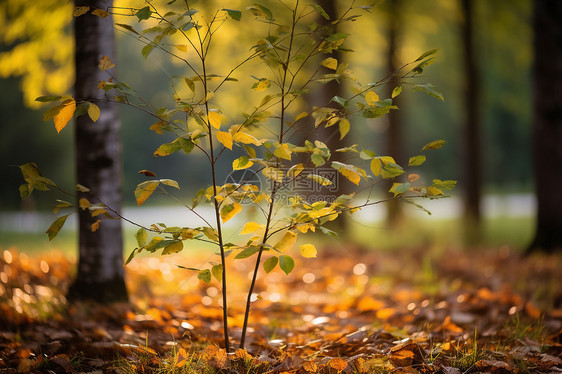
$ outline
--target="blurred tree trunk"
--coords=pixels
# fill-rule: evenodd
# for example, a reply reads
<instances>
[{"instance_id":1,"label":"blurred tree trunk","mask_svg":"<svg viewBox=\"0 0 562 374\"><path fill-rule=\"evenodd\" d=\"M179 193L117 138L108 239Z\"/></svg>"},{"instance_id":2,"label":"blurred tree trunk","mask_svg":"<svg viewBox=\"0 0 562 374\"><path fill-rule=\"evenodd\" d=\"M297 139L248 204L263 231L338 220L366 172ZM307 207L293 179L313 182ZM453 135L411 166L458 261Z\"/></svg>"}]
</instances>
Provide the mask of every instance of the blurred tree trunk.
<instances>
[{"instance_id":1,"label":"blurred tree trunk","mask_svg":"<svg viewBox=\"0 0 562 374\"><path fill-rule=\"evenodd\" d=\"M387 69L389 74L396 72L400 67L398 53L399 45L398 41L399 37L399 31L401 27L400 13L402 0L393 0L389 2L388 17L388 37L389 45L387 53ZM405 161L402 146L402 125L401 116L399 110L391 110L388 115L389 126L387 136L387 144L386 151L387 155L392 156L399 165L405 165ZM386 205L386 220L388 225L395 226L400 222L403 216L402 204L399 200L391 200ZM393 89L399 84L398 77L394 77L387 86L388 88L387 97L391 97ZM397 105L400 109L399 101L400 95L393 100L393 104ZM386 191L392 187L393 181L389 181L386 185Z\"/></svg>"},{"instance_id":2,"label":"blurred tree trunk","mask_svg":"<svg viewBox=\"0 0 562 374\"><path fill-rule=\"evenodd\" d=\"M482 179L482 156L481 131L479 121L479 115L478 94L480 87L477 65L477 57L474 48L474 0L461 0L462 10L464 17L464 22L462 26L462 40L465 66L465 103L464 148L463 166L464 204L465 237L470 242L477 241L480 235L481 215L480 207Z\"/></svg>"},{"instance_id":3,"label":"blurred tree trunk","mask_svg":"<svg viewBox=\"0 0 562 374\"><path fill-rule=\"evenodd\" d=\"M101 116L95 124L88 116L77 117L75 135L77 183L89 187L90 193L80 193L80 197L85 197L93 203L98 199L117 212L121 209L122 191L121 193L122 179L120 127L116 105L95 99L103 99L103 92L97 88L99 81L108 79L107 72L99 71L98 64L103 55L115 60L115 49L113 19L109 16L103 19L90 14L75 18L74 31L76 48L75 57L76 73L75 94L77 98L96 101L101 111ZM101 302L124 301L128 298L124 280L122 237L121 221L117 219L104 219L96 232L91 232L91 226L94 221L88 211L79 211L79 259L77 276L68 293L69 299L89 299ZM76 0L74 5L105 9L112 5L112 0L95 0L97 1Z\"/></svg>"},{"instance_id":4,"label":"blurred tree trunk","mask_svg":"<svg viewBox=\"0 0 562 374\"><path fill-rule=\"evenodd\" d=\"M339 104L333 103L329 103L334 96L343 96L343 82L332 81L311 92L308 96L309 107L317 106L339 108ZM341 141L337 124L329 128L322 128L317 131L317 139L325 143L329 149L337 149L349 145L349 135ZM332 25L331 21L337 19L338 15L337 6L337 0L316 0L316 4L322 7L331 20L326 20L323 16L318 16L317 22L323 27L330 28L329 32L333 34L338 32L336 26ZM338 196L342 194L350 194L354 189L354 185L339 173L337 173L337 184L335 189L322 188L319 194L326 196ZM348 227L348 215L341 215L334 223L336 229L344 236ZM332 152L331 158L328 164L332 161L342 161L343 154L339 152ZM343 62L341 53L334 51L333 55L338 61L338 65ZM322 67L320 73L334 73L332 70ZM331 171L336 171L332 168Z\"/></svg>"},{"instance_id":5,"label":"blurred tree trunk","mask_svg":"<svg viewBox=\"0 0 562 374\"><path fill-rule=\"evenodd\" d=\"M562 35L562 2L549 0L534 0L534 46L535 50L534 77L534 131L533 135L534 157L534 169L537 201L538 207L535 237L527 252L540 250L550 252L562 250L562 195L559 190L562 185Z\"/></svg>"}]
</instances>

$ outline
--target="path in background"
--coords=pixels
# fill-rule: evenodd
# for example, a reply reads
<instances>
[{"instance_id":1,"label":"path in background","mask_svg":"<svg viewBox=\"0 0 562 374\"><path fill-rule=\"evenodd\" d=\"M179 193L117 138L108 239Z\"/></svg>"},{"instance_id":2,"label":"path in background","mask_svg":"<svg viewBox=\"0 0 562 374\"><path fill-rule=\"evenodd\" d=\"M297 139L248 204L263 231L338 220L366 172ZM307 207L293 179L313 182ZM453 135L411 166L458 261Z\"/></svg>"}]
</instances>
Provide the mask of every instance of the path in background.
<instances>
[{"instance_id":1,"label":"path in background","mask_svg":"<svg viewBox=\"0 0 562 374\"><path fill-rule=\"evenodd\" d=\"M162 222L169 226L184 226L193 227L204 226L204 222L186 208L170 206L160 206L158 207L129 207L124 209L123 215L130 220L146 226L156 222ZM536 211L536 200L533 194L511 194L509 195L487 195L483 201L483 210L485 217L491 218L504 217L532 217ZM52 222L55 216L47 212L0 212L0 231L11 232L44 232ZM405 211L413 217L431 219L451 219L459 217L462 213L462 203L460 198L453 197L445 199L429 200L419 200L419 204L431 212L431 216L413 206L406 207ZM356 219L365 223L381 222L385 216L385 205L375 205L364 208L356 214ZM214 213L212 207L199 206L197 212L210 222L214 222ZM73 215L68 218L63 230L76 230L76 217ZM244 216L234 217L233 221L244 222ZM125 224L125 228L131 228L131 224Z\"/></svg>"}]
</instances>

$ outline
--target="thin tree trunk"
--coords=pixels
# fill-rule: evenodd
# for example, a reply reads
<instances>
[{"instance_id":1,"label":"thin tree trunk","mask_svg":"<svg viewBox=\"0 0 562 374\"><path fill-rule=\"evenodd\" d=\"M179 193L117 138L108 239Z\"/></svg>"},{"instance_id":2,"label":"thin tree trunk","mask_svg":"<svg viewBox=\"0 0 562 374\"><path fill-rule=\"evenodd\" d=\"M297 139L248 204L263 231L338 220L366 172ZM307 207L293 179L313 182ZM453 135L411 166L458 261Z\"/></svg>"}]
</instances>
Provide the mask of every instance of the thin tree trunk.
<instances>
[{"instance_id":1,"label":"thin tree trunk","mask_svg":"<svg viewBox=\"0 0 562 374\"><path fill-rule=\"evenodd\" d=\"M482 158L481 131L479 121L479 109L478 102L479 80L476 53L474 49L474 33L473 8L474 0L462 0L462 9L465 19L462 28L462 38L465 66L465 105L464 146L464 156L463 160L464 178L463 182L464 188L464 208L465 230L466 237L470 241L478 240L481 222L481 212L480 208L482 177Z\"/></svg>"},{"instance_id":2,"label":"thin tree trunk","mask_svg":"<svg viewBox=\"0 0 562 374\"><path fill-rule=\"evenodd\" d=\"M389 45L387 53L387 69L389 73L395 73L400 67L397 56L399 29L401 26L400 14L401 0L394 0L389 2L388 27L388 37ZM402 146L402 122L399 110L391 110L388 115L389 126L387 136L386 153L394 158L397 163L402 166L405 162ZM392 200L386 203L386 220L389 226L396 226L401 220L403 216L402 206L399 200ZM395 77L387 86L388 90L387 96L390 97L393 89L399 83ZM393 103L399 107L399 96L393 100ZM392 187L393 181L386 184L387 190Z\"/></svg>"},{"instance_id":3,"label":"thin tree trunk","mask_svg":"<svg viewBox=\"0 0 562 374\"><path fill-rule=\"evenodd\" d=\"M115 211L120 211L122 200L122 176L120 126L116 105L97 100L101 115L95 124L87 116L77 117L75 135L77 183L89 188L91 193L81 193L79 197L84 197L94 204L97 198ZM122 228L120 219L104 219L96 232L92 232L91 226L94 221L88 211L80 211L79 216L79 260L77 276L69 291L69 299L91 299L101 302L127 300L127 291L125 287L122 252ZM99 81L108 79L107 71L101 72L97 66L103 55L115 60L115 48L113 22L111 15L103 19L89 14L75 18L74 28L76 47L75 61L76 67L75 96L80 99L90 100L103 99L103 92L97 88ZM85 5L95 8L107 9L113 1L86 1L76 0L76 6Z\"/></svg>"},{"instance_id":4,"label":"thin tree trunk","mask_svg":"<svg viewBox=\"0 0 562 374\"><path fill-rule=\"evenodd\" d=\"M534 0L535 56L534 71L534 129L533 134L535 183L538 208L535 237L527 252L541 250L549 252L562 250L562 195L560 191L562 184L562 46L562 26L559 22L562 18L562 2L550 0Z\"/></svg>"}]
</instances>

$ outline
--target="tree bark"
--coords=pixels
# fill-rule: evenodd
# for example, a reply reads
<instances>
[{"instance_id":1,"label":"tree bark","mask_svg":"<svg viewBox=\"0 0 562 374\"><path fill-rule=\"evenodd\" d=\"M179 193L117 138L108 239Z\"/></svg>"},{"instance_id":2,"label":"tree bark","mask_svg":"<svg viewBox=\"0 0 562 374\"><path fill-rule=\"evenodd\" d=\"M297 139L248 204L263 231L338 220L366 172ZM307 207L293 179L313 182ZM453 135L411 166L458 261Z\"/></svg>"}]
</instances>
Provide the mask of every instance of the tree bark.
<instances>
[{"instance_id":1,"label":"tree bark","mask_svg":"<svg viewBox=\"0 0 562 374\"><path fill-rule=\"evenodd\" d=\"M533 137L534 173L537 203L536 231L534 239L529 247L528 252L540 250L550 252L562 250L562 195L559 190L562 185L562 35L562 26L559 22L562 18L562 2L553 0L535 0L534 5L535 61L533 70L534 76L534 120Z\"/></svg>"},{"instance_id":2,"label":"tree bark","mask_svg":"<svg viewBox=\"0 0 562 374\"><path fill-rule=\"evenodd\" d=\"M401 0L394 0L389 2L388 19L388 37L389 45L387 53L387 69L389 74L396 72L400 66L397 55L399 46L398 40L399 36L399 30L401 26L400 14ZM388 129L386 143L386 154L394 158L400 166L405 166L405 159L402 147L402 122L399 110L391 110L388 114ZM402 206L400 200L391 200L386 203L386 221L389 226L397 226L402 219L403 215ZM391 97L393 89L399 84L397 77L394 77L388 85L387 97ZM393 104L399 107L399 96L393 99ZM386 185L386 191L392 187L394 181L389 181Z\"/></svg>"},{"instance_id":3,"label":"tree bark","mask_svg":"<svg viewBox=\"0 0 562 374\"><path fill-rule=\"evenodd\" d=\"M101 114L97 122L93 123L89 117L84 115L77 118L75 136L77 183L90 188L90 193L80 193L78 197L84 197L93 203L101 202L120 213L122 201L122 176L120 126L116 105L103 101L103 91L97 88L99 81L109 79L108 71L101 72L98 66L101 56L107 56L115 62L115 47L113 21L111 16L102 19L89 13L75 18L74 28L76 48L75 57L76 72L75 95L78 99L94 101L100 108ZM77 276L68 293L69 299L89 299L101 302L126 301L128 298L124 280L122 227L120 219L103 219L97 232L92 232L91 226L95 221L87 210L79 212L79 260ZM81 1L75 0L75 6L87 5L93 9L97 8L106 9L112 5L112 0Z\"/></svg>"},{"instance_id":4,"label":"tree bark","mask_svg":"<svg viewBox=\"0 0 562 374\"><path fill-rule=\"evenodd\" d=\"M481 211L480 207L482 179L482 158L481 131L479 121L479 106L478 102L479 80L476 53L474 49L474 25L473 16L474 0L461 0L464 22L462 28L462 39L465 67L465 88L464 99L465 103L464 148L463 166L464 172L462 184L464 185L464 206L465 235L468 241L478 240L481 222Z\"/></svg>"}]
</instances>

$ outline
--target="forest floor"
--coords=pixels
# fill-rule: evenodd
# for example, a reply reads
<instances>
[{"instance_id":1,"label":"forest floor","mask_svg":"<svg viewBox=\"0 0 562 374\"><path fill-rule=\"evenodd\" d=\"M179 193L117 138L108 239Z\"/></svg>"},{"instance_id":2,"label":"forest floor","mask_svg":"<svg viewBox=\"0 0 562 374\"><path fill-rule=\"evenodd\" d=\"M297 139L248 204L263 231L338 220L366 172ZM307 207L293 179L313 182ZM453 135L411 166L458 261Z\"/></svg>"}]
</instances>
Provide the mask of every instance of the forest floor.
<instances>
[{"instance_id":1,"label":"forest floor","mask_svg":"<svg viewBox=\"0 0 562 374\"><path fill-rule=\"evenodd\" d=\"M325 248L320 258L298 260L293 272L288 277L278 269L258 279L252 310L246 349L227 354L224 349L219 287L217 283L203 283L191 272L175 265L196 267L209 259L189 259L179 256L139 257L126 267L131 303L106 306L85 303L68 305L64 296L75 264L59 252L31 256L13 249L0 248L0 373L48 372L53 373L348 373L551 373L562 372L562 255L536 255L524 257L505 246L500 248L476 248L464 251L447 248L426 248L377 252L364 252L354 249ZM234 349L240 338L245 299L253 262L252 258L229 263L229 325Z\"/></svg>"}]
</instances>

